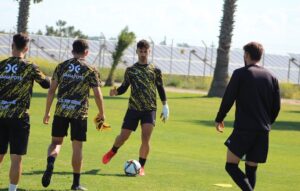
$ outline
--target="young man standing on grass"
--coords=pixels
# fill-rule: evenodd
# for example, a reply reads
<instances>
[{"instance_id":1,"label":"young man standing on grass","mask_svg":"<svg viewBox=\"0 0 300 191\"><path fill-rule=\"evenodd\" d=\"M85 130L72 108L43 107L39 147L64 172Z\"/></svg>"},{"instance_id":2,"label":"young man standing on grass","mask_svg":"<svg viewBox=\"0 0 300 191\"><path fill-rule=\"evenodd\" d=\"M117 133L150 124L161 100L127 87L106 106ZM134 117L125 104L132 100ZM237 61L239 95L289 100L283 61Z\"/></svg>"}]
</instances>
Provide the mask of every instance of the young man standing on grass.
<instances>
[{"instance_id":1,"label":"young man standing on grass","mask_svg":"<svg viewBox=\"0 0 300 191\"><path fill-rule=\"evenodd\" d=\"M85 59L88 54L88 43L84 40L75 40L73 44L73 51L72 49L73 58L65 61L57 66L53 74L51 86L48 93L45 114L43 123L48 125L50 116L50 110L54 97L56 89L58 88L57 101L52 127L52 141L48 149L47 167L42 178L42 184L45 188L50 184L51 178L53 172L55 160L59 153L63 142L64 136L67 136L68 133L69 123L71 127L70 131L73 151L72 159L73 175L73 183L71 187L72 190L88 190L80 185L80 175L82 163L82 150L83 142L86 140L88 109L89 104L88 101L90 88L93 89L96 104L98 108L98 118L104 120L103 98L100 88L101 84L98 71L88 65Z\"/></svg>"},{"instance_id":2,"label":"young man standing on grass","mask_svg":"<svg viewBox=\"0 0 300 191\"><path fill-rule=\"evenodd\" d=\"M222 101L219 111L215 120L216 124L216 130L219 132L223 132L224 126L223 120L231 108L234 102L236 102L236 109L234 126L234 130L225 143L228 149L227 152L226 170L237 185L244 191L250 191L254 190L256 179L256 174L258 163L265 163L267 158L269 141L269 132L278 115L280 108L280 95L278 81L269 71L258 65L259 62L263 53L263 49L262 45L256 42L250 42L244 46L244 56L245 66L234 71L231 78L224 95ZM242 172L238 166L241 159L246 154L245 173Z\"/></svg>"},{"instance_id":3,"label":"young man standing on grass","mask_svg":"<svg viewBox=\"0 0 300 191\"><path fill-rule=\"evenodd\" d=\"M30 123L28 110L30 106L30 102L32 95L33 82L35 81L40 84L41 87L47 89L50 87L50 80L39 70L38 66L25 60L24 57L28 49L29 39L27 35L21 33L13 36L12 51L12 57L11 57L0 62L0 164L8 150L8 145L10 145L10 152L11 164L9 176L10 182L9 191L16 191L18 183L20 179L22 171L22 155L26 155L30 130Z\"/></svg>"},{"instance_id":4,"label":"young man standing on grass","mask_svg":"<svg viewBox=\"0 0 300 191\"><path fill-rule=\"evenodd\" d=\"M131 87L131 92L128 109L125 116L120 134L116 138L112 148L102 157L102 163L107 164L129 137L137 128L139 121L141 121L141 137L142 141L139 153L139 161L142 167L140 171L141 176L145 176L144 165L145 165L150 148L150 139L155 122L156 116L156 89L157 89L163 105L162 117L164 122L169 118L169 110L167 102L166 94L164 89L161 70L148 62L148 58L150 51L150 45L146 40L142 40L137 43L137 48L138 62L132 66L127 68L125 72L124 80L120 87L116 89L112 89L110 92L110 96L123 95L130 85Z\"/></svg>"}]
</instances>

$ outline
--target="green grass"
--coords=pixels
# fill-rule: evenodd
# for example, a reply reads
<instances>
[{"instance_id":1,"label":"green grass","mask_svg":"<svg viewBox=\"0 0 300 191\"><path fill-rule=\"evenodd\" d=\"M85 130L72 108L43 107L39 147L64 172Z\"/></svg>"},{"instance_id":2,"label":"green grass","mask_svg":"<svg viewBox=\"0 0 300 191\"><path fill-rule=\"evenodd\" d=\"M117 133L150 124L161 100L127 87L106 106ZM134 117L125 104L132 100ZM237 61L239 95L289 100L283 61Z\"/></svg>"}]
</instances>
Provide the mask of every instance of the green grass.
<instances>
[{"instance_id":1,"label":"green grass","mask_svg":"<svg viewBox=\"0 0 300 191\"><path fill-rule=\"evenodd\" d=\"M138 159L138 153L140 142L140 127L131 137L121 149L114 159L107 165L101 164L101 157L111 147L115 137L119 132L127 106L128 93L123 96L113 98L107 97L109 88L103 88L107 121L112 125L112 131L98 133L91 120L96 114L96 107L92 98L90 104L88 134L88 140L84 145L84 155L83 174L80 182L90 190L102 190L131 191L135 190L152 191L213 191L230 190L235 191L239 190L224 170L226 149L223 143L231 132L234 113L233 109L228 115L225 122L226 128L224 134L218 134L214 128L214 118L221 100L217 98L208 98L193 94L168 93L170 112L170 120L165 124L158 120L151 141L151 151L147 163L145 177L127 177L123 175L123 165L127 159ZM270 151L267 163L259 167L256 191L300 191L300 167L299 163L300 155L300 105L283 105L282 110L270 136ZM56 161L52 184L46 189L41 186L41 177L46 164L46 151L50 141L51 125L46 126L42 124L42 120L45 107L46 91L36 87L31 104L31 132L28 153L23 160L23 173L19 187L24 190L69 190L72 182L71 149L70 138L66 137L60 154ZM8 180L8 171L10 163L9 157L7 155L0 169L0 190L7 190ZM212 185L217 183L227 183L232 184L234 188L222 188ZM161 105L158 101L158 111L161 111ZM244 168L245 164L241 163L240 167Z\"/></svg>"}]
</instances>

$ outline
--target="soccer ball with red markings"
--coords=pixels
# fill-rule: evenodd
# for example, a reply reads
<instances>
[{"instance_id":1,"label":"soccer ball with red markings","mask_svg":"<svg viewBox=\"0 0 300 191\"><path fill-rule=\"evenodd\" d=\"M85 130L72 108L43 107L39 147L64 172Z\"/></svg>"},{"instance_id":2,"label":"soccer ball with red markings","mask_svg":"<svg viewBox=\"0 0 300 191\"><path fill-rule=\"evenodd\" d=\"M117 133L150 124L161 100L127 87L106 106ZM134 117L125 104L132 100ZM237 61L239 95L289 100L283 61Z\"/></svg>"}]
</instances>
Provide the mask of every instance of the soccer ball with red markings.
<instances>
[{"instance_id":1,"label":"soccer ball with red markings","mask_svg":"<svg viewBox=\"0 0 300 191\"><path fill-rule=\"evenodd\" d=\"M141 167L140 163L136 160L127 160L125 163L124 167L124 171L127 176L135 176L139 174Z\"/></svg>"}]
</instances>

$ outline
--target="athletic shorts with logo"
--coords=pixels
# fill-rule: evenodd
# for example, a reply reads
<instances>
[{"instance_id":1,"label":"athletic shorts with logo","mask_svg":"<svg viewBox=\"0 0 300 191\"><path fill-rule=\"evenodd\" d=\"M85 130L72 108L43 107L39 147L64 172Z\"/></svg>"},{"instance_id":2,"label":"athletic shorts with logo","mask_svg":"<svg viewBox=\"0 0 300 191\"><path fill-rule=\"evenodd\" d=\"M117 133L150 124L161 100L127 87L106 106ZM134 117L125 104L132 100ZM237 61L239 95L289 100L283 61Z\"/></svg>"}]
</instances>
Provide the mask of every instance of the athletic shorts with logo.
<instances>
[{"instance_id":1,"label":"athletic shorts with logo","mask_svg":"<svg viewBox=\"0 0 300 191\"><path fill-rule=\"evenodd\" d=\"M71 140L83 141L86 141L87 125L87 119L78 119L62 117L58 116L54 116L52 127L52 136L55 137L63 137L68 135L68 130L70 125L71 129L70 130L71 136Z\"/></svg>"},{"instance_id":2,"label":"athletic shorts with logo","mask_svg":"<svg viewBox=\"0 0 300 191\"><path fill-rule=\"evenodd\" d=\"M249 132L233 131L231 135L229 137L224 144L227 146L230 151L240 158L242 158L245 154L246 156L246 161L249 161L259 163L265 163L267 159L269 143L269 133L267 132Z\"/></svg>"},{"instance_id":3,"label":"athletic shorts with logo","mask_svg":"<svg viewBox=\"0 0 300 191\"><path fill-rule=\"evenodd\" d=\"M30 132L30 121L29 116L27 116L23 118L0 118L0 154L6 154L8 149L8 144L10 147L10 154L23 155L27 154L28 140Z\"/></svg>"},{"instance_id":4,"label":"athletic shorts with logo","mask_svg":"<svg viewBox=\"0 0 300 191\"><path fill-rule=\"evenodd\" d=\"M134 131L137 129L140 120L141 125L147 123L153 124L155 126L156 115L156 111L142 111L132 110L128 109L124 118L123 124L121 128L126 129Z\"/></svg>"}]
</instances>

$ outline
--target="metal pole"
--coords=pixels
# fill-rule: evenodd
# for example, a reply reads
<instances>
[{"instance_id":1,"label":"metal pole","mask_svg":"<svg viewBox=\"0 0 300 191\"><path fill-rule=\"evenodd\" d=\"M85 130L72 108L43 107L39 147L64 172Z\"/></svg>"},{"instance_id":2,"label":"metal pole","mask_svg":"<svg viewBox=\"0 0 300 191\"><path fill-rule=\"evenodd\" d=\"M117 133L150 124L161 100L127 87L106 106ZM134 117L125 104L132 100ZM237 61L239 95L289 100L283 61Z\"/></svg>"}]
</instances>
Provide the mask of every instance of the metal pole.
<instances>
[{"instance_id":1,"label":"metal pole","mask_svg":"<svg viewBox=\"0 0 300 191\"><path fill-rule=\"evenodd\" d=\"M291 59L289 59L288 68L287 82L289 82L290 75L290 71Z\"/></svg>"},{"instance_id":2,"label":"metal pole","mask_svg":"<svg viewBox=\"0 0 300 191\"><path fill-rule=\"evenodd\" d=\"M173 58L173 38L172 40L171 49L170 62L170 67L169 74L172 74L172 70Z\"/></svg>"},{"instance_id":3,"label":"metal pole","mask_svg":"<svg viewBox=\"0 0 300 191\"><path fill-rule=\"evenodd\" d=\"M62 41L62 37L60 37L59 51L59 62L61 62L61 49Z\"/></svg>"},{"instance_id":4,"label":"metal pole","mask_svg":"<svg viewBox=\"0 0 300 191\"><path fill-rule=\"evenodd\" d=\"M39 40L40 36L37 36L36 50L36 56L38 59L39 55Z\"/></svg>"},{"instance_id":5,"label":"metal pole","mask_svg":"<svg viewBox=\"0 0 300 191\"><path fill-rule=\"evenodd\" d=\"M299 66L298 79L298 84L300 84L300 68Z\"/></svg>"},{"instance_id":6,"label":"metal pole","mask_svg":"<svg viewBox=\"0 0 300 191\"><path fill-rule=\"evenodd\" d=\"M9 43L8 48L9 46L8 51L8 55L11 55L12 47L11 49L12 45L12 36L11 32L12 34L11 29L9 33L9 38L8 39Z\"/></svg>"},{"instance_id":7,"label":"metal pole","mask_svg":"<svg viewBox=\"0 0 300 191\"><path fill-rule=\"evenodd\" d=\"M188 69L188 76L190 76L190 71L191 59L191 55L193 50L190 50L189 55Z\"/></svg>"},{"instance_id":8,"label":"metal pole","mask_svg":"<svg viewBox=\"0 0 300 191\"><path fill-rule=\"evenodd\" d=\"M206 71L206 67L207 53L207 47L206 43L202 40L203 45L204 43L205 49L205 54L203 62L204 62L203 76L204 78Z\"/></svg>"},{"instance_id":9,"label":"metal pole","mask_svg":"<svg viewBox=\"0 0 300 191\"><path fill-rule=\"evenodd\" d=\"M214 49L214 45L212 41L211 50L211 59L210 63L211 61L210 72L210 77L212 74L211 75L212 72L213 63Z\"/></svg>"}]
</instances>

